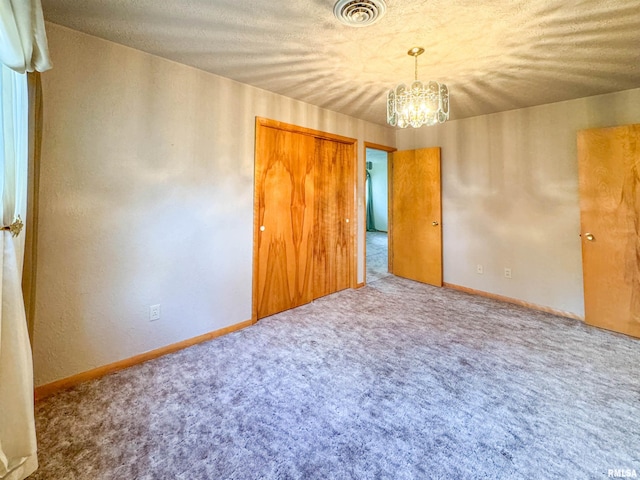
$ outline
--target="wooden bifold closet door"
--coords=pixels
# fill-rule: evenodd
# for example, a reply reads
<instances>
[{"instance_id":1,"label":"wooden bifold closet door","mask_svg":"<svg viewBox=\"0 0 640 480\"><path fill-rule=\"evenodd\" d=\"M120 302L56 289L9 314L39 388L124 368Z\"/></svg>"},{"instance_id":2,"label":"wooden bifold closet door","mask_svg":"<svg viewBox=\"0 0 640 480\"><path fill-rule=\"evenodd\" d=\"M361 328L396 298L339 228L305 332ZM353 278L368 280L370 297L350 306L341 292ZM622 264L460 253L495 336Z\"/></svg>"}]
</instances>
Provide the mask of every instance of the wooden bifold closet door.
<instances>
[{"instance_id":1,"label":"wooden bifold closet door","mask_svg":"<svg viewBox=\"0 0 640 480\"><path fill-rule=\"evenodd\" d=\"M353 240L351 219L353 210L354 180L353 173L355 140L347 139L352 143L324 138L316 132L258 118L256 125L254 258L254 320L262 318L309 302L314 299L349 287L351 283Z\"/></svg>"},{"instance_id":2,"label":"wooden bifold closet door","mask_svg":"<svg viewBox=\"0 0 640 480\"><path fill-rule=\"evenodd\" d=\"M257 140L257 151L261 153L256 159L256 182L255 191L259 220L257 254L258 296L258 319L287 309L294 305L299 305L310 302L313 298L312 288L313 242L314 169L315 142L313 137L272 128L262 127Z\"/></svg>"},{"instance_id":3,"label":"wooden bifold closet door","mask_svg":"<svg viewBox=\"0 0 640 480\"><path fill-rule=\"evenodd\" d=\"M353 192L350 155L352 151L351 145L316 138L315 198L314 219L315 226L314 235L314 244L313 299L348 288L350 284L351 256L351 225L350 221L351 201Z\"/></svg>"}]
</instances>

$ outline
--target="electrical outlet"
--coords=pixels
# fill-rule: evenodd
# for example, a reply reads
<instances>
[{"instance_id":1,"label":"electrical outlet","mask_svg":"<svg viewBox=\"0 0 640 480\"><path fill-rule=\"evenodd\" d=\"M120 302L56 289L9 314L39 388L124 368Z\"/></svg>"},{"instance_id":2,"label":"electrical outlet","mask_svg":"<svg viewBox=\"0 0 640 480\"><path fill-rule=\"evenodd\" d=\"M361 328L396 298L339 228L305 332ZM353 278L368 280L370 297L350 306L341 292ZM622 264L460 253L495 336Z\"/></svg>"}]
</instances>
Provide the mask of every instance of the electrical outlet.
<instances>
[{"instance_id":1,"label":"electrical outlet","mask_svg":"<svg viewBox=\"0 0 640 480\"><path fill-rule=\"evenodd\" d=\"M149 306L149 320L152 321L159 320L161 315L160 306L161 308L160 304L155 304L157 305L153 305Z\"/></svg>"},{"instance_id":2,"label":"electrical outlet","mask_svg":"<svg viewBox=\"0 0 640 480\"><path fill-rule=\"evenodd\" d=\"M504 272L505 279L506 278L512 278L512 272L511 268L509 268L505 267Z\"/></svg>"},{"instance_id":3,"label":"electrical outlet","mask_svg":"<svg viewBox=\"0 0 640 480\"><path fill-rule=\"evenodd\" d=\"M476 273L478 274L482 274L484 273L483 266L484 265L478 264L476 268Z\"/></svg>"}]
</instances>

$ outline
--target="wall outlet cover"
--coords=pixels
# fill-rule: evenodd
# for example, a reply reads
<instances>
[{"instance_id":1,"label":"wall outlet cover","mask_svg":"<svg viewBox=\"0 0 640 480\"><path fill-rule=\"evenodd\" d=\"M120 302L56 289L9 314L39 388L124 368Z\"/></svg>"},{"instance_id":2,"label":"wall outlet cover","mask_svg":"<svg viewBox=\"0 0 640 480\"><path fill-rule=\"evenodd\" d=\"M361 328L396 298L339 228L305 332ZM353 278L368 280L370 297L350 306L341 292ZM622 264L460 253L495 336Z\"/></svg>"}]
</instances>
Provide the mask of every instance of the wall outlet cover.
<instances>
[{"instance_id":1,"label":"wall outlet cover","mask_svg":"<svg viewBox=\"0 0 640 480\"><path fill-rule=\"evenodd\" d=\"M150 321L154 321L160 319L161 314L160 309L160 304L155 304L157 305L151 305L149 308L149 319Z\"/></svg>"}]
</instances>

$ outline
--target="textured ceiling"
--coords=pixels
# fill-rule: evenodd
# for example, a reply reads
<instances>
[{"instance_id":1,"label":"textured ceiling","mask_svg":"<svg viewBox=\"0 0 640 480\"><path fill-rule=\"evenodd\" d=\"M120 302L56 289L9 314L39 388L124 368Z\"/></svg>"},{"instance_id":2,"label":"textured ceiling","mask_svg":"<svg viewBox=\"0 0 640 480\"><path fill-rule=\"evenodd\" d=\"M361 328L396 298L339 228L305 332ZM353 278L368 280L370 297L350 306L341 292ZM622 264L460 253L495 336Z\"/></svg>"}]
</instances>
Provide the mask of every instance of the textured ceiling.
<instances>
[{"instance_id":1,"label":"textured ceiling","mask_svg":"<svg viewBox=\"0 0 640 480\"><path fill-rule=\"evenodd\" d=\"M451 91L451 119L460 118L640 87L640 0L387 0L387 15L376 24L362 28L346 27L333 17L334 0L42 0L46 20L274 92L375 123L386 124L386 92L398 83L413 81L414 60L405 53L412 46L422 46L427 50L419 59L419 79L445 82Z\"/></svg>"}]
</instances>

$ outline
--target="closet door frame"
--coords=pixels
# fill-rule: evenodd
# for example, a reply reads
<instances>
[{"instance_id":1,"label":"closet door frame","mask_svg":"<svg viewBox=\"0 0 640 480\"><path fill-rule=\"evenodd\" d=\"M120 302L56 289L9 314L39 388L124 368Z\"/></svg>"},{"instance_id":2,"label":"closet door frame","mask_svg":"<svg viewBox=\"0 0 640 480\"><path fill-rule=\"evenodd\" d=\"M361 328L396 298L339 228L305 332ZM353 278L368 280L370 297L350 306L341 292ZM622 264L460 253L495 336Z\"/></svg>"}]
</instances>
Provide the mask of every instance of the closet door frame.
<instances>
[{"instance_id":1,"label":"closet door frame","mask_svg":"<svg viewBox=\"0 0 640 480\"><path fill-rule=\"evenodd\" d=\"M351 174L349 184L351 185L350 204L348 210L350 215L349 222L349 255L350 261L349 266L350 288L357 288L357 260L356 235L358 228L357 195L357 139L289 124L282 122L261 117L256 117L254 164L254 199L253 252L252 319L254 324L258 319L258 292L259 244L260 228L259 195L257 194L258 180L256 173L260 152L258 150L258 139L261 128L271 128L304 135L308 135L312 137L342 143L350 146Z\"/></svg>"}]
</instances>

